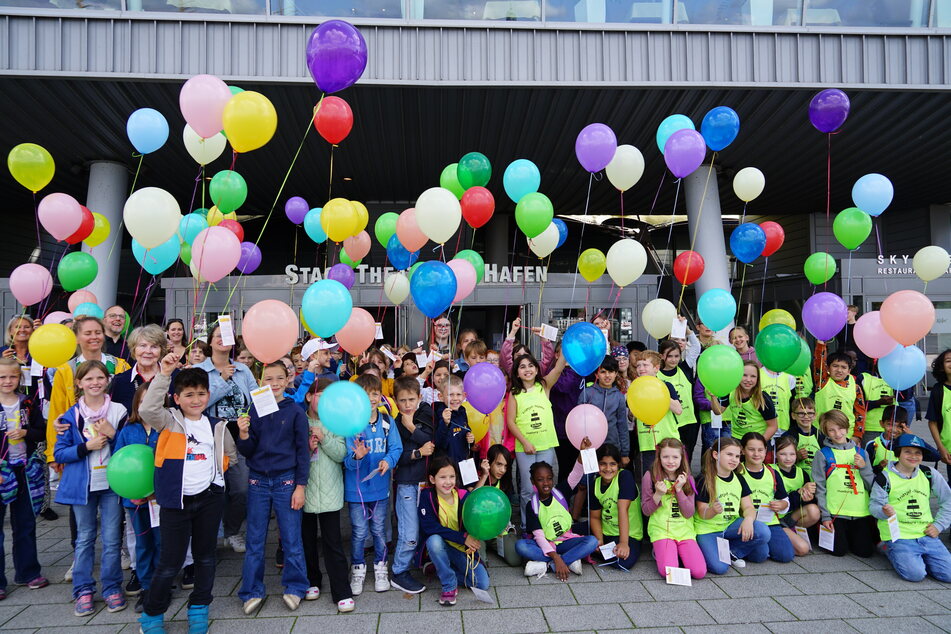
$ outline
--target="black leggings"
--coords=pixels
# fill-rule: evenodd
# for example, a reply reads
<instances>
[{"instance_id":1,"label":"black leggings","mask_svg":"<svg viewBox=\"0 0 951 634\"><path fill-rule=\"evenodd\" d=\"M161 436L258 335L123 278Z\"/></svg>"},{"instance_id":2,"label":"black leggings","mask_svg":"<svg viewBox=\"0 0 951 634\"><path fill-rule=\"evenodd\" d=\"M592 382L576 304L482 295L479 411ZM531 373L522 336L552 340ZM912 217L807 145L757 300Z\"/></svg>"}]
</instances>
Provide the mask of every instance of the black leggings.
<instances>
[{"instance_id":1,"label":"black leggings","mask_svg":"<svg viewBox=\"0 0 951 634\"><path fill-rule=\"evenodd\" d=\"M844 556L849 551L857 556L865 558L871 557L879 540L879 535L875 519L870 516L856 519L837 518L833 519L834 531L834 549L831 553L835 556Z\"/></svg>"},{"instance_id":2,"label":"black leggings","mask_svg":"<svg viewBox=\"0 0 951 634\"><path fill-rule=\"evenodd\" d=\"M319 567L318 544L318 527L325 566L329 577L332 598L336 602L352 597L348 579L348 565L342 544L340 521L340 510L316 514L306 512L302 514L302 538L308 579L310 586L320 588L322 581L322 574Z\"/></svg>"}]
</instances>

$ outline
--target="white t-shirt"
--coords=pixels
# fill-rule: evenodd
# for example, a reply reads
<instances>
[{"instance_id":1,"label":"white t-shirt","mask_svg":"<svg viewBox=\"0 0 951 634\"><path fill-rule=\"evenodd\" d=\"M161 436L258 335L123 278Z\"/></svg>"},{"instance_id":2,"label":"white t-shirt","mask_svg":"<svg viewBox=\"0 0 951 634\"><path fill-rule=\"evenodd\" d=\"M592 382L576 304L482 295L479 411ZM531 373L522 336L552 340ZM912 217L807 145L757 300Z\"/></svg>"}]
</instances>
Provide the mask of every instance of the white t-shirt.
<instances>
[{"instance_id":1,"label":"white t-shirt","mask_svg":"<svg viewBox=\"0 0 951 634\"><path fill-rule=\"evenodd\" d=\"M220 486L224 485L223 475L217 472L215 461L214 437L211 425L207 417L203 416L198 422L184 418L186 433L186 452L183 473L183 495L195 495L204 491L213 483Z\"/></svg>"},{"instance_id":2,"label":"white t-shirt","mask_svg":"<svg viewBox=\"0 0 951 634\"><path fill-rule=\"evenodd\" d=\"M26 428L29 423L20 420L20 405L18 401L15 405L8 407L4 405L3 410L5 421L4 431L11 431ZM8 449L6 459L10 464L18 465L26 463L26 439L8 440Z\"/></svg>"}]
</instances>

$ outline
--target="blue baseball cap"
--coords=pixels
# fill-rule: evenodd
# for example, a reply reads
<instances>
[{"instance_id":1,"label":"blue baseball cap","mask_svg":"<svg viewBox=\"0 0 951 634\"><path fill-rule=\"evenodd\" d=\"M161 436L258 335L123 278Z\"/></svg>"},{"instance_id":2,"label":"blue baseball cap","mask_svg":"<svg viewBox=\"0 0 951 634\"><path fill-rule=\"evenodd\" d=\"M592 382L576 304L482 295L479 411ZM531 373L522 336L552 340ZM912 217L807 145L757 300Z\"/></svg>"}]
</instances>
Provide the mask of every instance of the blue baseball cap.
<instances>
[{"instance_id":1,"label":"blue baseball cap","mask_svg":"<svg viewBox=\"0 0 951 634\"><path fill-rule=\"evenodd\" d=\"M921 449L923 454L923 459L926 461L938 460L938 456L937 451L917 435L905 433L898 437L894 444L894 451L897 456L902 448L913 447Z\"/></svg>"}]
</instances>

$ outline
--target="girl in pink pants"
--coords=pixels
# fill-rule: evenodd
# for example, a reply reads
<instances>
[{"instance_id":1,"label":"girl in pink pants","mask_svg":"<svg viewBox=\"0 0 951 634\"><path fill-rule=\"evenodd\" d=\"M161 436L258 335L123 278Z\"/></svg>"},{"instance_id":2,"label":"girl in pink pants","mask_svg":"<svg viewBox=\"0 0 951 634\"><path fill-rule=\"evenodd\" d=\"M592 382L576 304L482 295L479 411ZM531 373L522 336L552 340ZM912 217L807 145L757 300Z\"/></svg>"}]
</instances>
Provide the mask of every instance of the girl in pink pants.
<instances>
[{"instance_id":1,"label":"girl in pink pants","mask_svg":"<svg viewBox=\"0 0 951 634\"><path fill-rule=\"evenodd\" d=\"M644 514L648 516L648 534L653 545L653 554L661 577L667 577L667 566L689 568L694 579L700 579L705 576L707 569L704 557L696 541L693 518L695 507L696 485L688 470L683 445L679 439L667 438L658 443L656 458L650 471L646 472L643 478L641 503Z\"/></svg>"}]
</instances>

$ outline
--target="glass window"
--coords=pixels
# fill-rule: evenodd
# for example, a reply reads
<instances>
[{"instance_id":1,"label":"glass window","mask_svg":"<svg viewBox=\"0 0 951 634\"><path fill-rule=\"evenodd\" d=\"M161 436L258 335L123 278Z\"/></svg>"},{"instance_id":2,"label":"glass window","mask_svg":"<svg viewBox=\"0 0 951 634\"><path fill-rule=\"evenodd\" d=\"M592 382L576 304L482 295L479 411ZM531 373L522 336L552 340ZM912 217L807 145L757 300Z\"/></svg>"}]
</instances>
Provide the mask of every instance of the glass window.
<instances>
[{"instance_id":1,"label":"glass window","mask_svg":"<svg viewBox=\"0 0 951 634\"><path fill-rule=\"evenodd\" d=\"M919 27L928 25L929 0L806 0L804 15L804 23L808 26L862 26L885 27Z\"/></svg>"},{"instance_id":2,"label":"glass window","mask_svg":"<svg viewBox=\"0 0 951 634\"><path fill-rule=\"evenodd\" d=\"M81 9L104 10L120 10L120 0L0 0L0 6L6 7L40 9Z\"/></svg>"},{"instance_id":3,"label":"glass window","mask_svg":"<svg viewBox=\"0 0 951 634\"><path fill-rule=\"evenodd\" d=\"M545 0L545 21L591 23L627 23L670 24L674 0Z\"/></svg>"},{"instance_id":4,"label":"glass window","mask_svg":"<svg viewBox=\"0 0 951 634\"><path fill-rule=\"evenodd\" d=\"M210 13L262 15L266 12L265 0L126 0L126 6L128 11L144 11L190 13Z\"/></svg>"},{"instance_id":5,"label":"glass window","mask_svg":"<svg viewBox=\"0 0 951 634\"><path fill-rule=\"evenodd\" d=\"M541 21L541 0L410 0L410 17L416 19L475 20L527 21Z\"/></svg>"},{"instance_id":6,"label":"glass window","mask_svg":"<svg viewBox=\"0 0 951 634\"><path fill-rule=\"evenodd\" d=\"M278 15L298 15L323 16L345 18L361 17L378 18L402 18L403 10L403 0L271 0L271 13Z\"/></svg>"},{"instance_id":7,"label":"glass window","mask_svg":"<svg viewBox=\"0 0 951 634\"><path fill-rule=\"evenodd\" d=\"M933 0L935 8L934 11L935 17L934 26L941 27L951 27L951 0Z\"/></svg>"},{"instance_id":8,"label":"glass window","mask_svg":"<svg viewBox=\"0 0 951 634\"><path fill-rule=\"evenodd\" d=\"M675 14L677 23L765 26L777 25L782 26L799 26L802 9L802 0L678 0Z\"/></svg>"}]
</instances>

